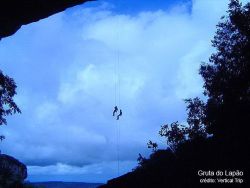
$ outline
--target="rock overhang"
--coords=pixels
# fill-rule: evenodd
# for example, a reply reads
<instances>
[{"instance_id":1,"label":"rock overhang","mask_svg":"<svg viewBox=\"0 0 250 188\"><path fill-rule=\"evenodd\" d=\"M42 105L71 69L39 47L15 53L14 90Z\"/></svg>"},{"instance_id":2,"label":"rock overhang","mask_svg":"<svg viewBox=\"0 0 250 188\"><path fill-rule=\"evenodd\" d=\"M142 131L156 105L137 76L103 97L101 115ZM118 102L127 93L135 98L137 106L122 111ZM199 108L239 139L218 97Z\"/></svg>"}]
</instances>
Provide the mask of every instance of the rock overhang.
<instances>
[{"instance_id":1,"label":"rock overhang","mask_svg":"<svg viewBox=\"0 0 250 188\"><path fill-rule=\"evenodd\" d=\"M0 2L0 40L5 37L11 36L12 35L23 25L38 21L45 18L62 11L70 7L76 6L88 1L94 1L92 0L3 0L1 1Z\"/></svg>"}]
</instances>

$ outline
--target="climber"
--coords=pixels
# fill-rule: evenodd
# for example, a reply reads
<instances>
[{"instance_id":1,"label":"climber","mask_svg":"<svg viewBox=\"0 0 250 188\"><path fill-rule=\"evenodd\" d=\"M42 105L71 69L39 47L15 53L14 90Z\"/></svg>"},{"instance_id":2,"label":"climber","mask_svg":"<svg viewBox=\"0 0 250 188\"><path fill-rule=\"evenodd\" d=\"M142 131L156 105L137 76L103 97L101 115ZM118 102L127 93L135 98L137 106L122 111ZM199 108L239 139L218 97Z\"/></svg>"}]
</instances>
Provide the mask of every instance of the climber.
<instances>
[{"instance_id":1,"label":"climber","mask_svg":"<svg viewBox=\"0 0 250 188\"><path fill-rule=\"evenodd\" d=\"M117 117L117 120L119 120L119 117L122 116L122 110L120 108L120 111Z\"/></svg>"},{"instance_id":2,"label":"climber","mask_svg":"<svg viewBox=\"0 0 250 188\"><path fill-rule=\"evenodd\" d=\"M1 135L0 136L0 141L2 142L5 138L5 136Z\"/></svg>"},{"instance_id":3,"label":"climber","mask_svg":"<svg viewBox=\"0 0 250 188\"><path fill-rule=\"evenodd\" d=\"M115 116L115 115L118 111L118 107L116 106L114 107L113 116Z\"/></svg>"}]
</instances>

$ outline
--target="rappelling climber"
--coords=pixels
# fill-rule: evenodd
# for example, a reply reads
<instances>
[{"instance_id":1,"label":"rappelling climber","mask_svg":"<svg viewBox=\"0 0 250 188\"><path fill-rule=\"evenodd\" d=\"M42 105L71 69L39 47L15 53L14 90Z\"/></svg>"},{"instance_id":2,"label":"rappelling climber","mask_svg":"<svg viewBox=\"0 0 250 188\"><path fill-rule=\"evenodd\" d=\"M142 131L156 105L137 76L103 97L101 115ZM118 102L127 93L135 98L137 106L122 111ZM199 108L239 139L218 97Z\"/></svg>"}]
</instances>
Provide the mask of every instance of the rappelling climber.
<instances>
[{"instance_id":1,"label":"rappelling climber","mask_svg":"<svg viewBox=\"0 0 250 188\"><path fill-rule=\"evenodd\" d=\"M5 138L5 136L4 135L0 135L0 141L2 142Z\"/></svg>"},{"instance_id":2,"label":"rappelling climber","mask_svg":"<svg viewBox=\"0 0 250 188\"><path fill-rule=\"evenodd\" d=\"M120 111L117 117L117 120L119 120L119 117L122 116L122 110L120 108Z\"/></svg>"},{"instance_id":3,"label":"rappelling climber","mask_svg":"<svg viewBox=\"0 0 250 188\"><path fill-rule=\"evenodd\" d=\"M113 116L115 116L115 115L118 111L118 107L116 106L114 107Z\"/></svg>"}]
</instances>

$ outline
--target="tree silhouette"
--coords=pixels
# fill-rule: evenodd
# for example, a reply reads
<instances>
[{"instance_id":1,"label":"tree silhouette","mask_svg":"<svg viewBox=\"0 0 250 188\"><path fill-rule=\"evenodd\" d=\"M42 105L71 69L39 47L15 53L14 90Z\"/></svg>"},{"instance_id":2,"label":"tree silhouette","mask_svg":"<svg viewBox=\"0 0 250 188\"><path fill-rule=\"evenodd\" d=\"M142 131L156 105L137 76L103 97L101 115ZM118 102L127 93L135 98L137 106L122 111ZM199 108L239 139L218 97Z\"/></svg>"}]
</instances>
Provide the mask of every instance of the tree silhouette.
<instances>
[{"instance_id":1,"label":"tree silhouette","mask_svg":"<svg viewBox=\"0 0 250 188\"><path fill-rule=\"evenodd\" d=\"M187 105L186 109L187 111L188 116L187 118L187 122L189 126L190 127L186 128L186 134L188 138L188 139L192 140L202 138L206 138L207 136L206 129L204 124L205 114L205 103L197 97L193 99L186 99L185 101Z\"/></svg>"},{"instance_id":2,"label":"tree silhouette","mask_svg":"<svg viewBox=\"0 0 250 188\"><path fill-rule=\"evenodd\" d=\"M129 187L173 187L177 188L188 187L203 187L200 183L197 174L197 170L242 170L244 183L239 186L244 187L250 187L249 182L249 174L250 169L249 156L249 150L250 138L248 128L249 128L250 106L250 2L244 6L237 0L231 0L229 6L228 15L223 17L221 21L217 26L217 30L211 45L217 49L211 56L208 63L202 63L200 70L200 74L203 78L204 82L204 94L207 98L206 103L197 98L185 100L187 107L187 121L188 125L182 125L177 122L169 124L163 125L160 130L159 134L166 139L169 148L165 150L159 150L155 151L151 154L149 160L139 155L139 168L132 173L124 175L118 179L109 181L109 183L102 188ZM228 187L229 185L214 183L211 187ZM237 187L235 183L230 186Z\"/></svg>"},{"instance_id":3,"label":"tree silhouette","mask_svg":"<svg viewBox=\"0 0 250 188\"><path fill-rule=\"evenodd\" d=\"M20 110L14 101L13 98L15 96L16 92L16 85L13 79L3 74L1 70L0 71L0 126L2 125L6 125L7 123L6 117L13 114L22 112ZM0 187L9 188L24 188L25 186L19 179L15 179L15 175L14 177L12 170L14 169L11 169L3 165L0 170ZM1 142L5 139L5 135L0 135L0 142ZM0 153L1 155L1 151L0 149Z\"/></svg>"},{"instance_id":4,"label":"tree silhouette","mask_svg":"<svg viewBox=\"0 0 250 188\"><path fill-rule=\"evenodd\" d=\"M0 125L7 124L6 118L5 117L14 113L19 113L21 112L14 101L13 98L16 93L16 85L13 79L3 74L1 70L0 71Z\"/></svg>"},{"instance_id":5,"label":"tree silhouette","mask_svg":"<svg viewBox=\"0 0 250 188\"><path fill-rule=\"evenodd\" d=\"M16 85L13 79L3 74L1 70L0 71L0 126L3 125L7 125L6 116L11 115L15 113L21 113L20 109L18 107L14 101L13 98L16 93ZM4 135L0 135L0 141L2 142L5 138L5 136ZM1 154L1 149L0 152Z\"/></svg>"},{"instance_id":6,"label":"tree silhouette","mask_svg":"<svg viewBox=\"0 0 250 188\"><path fill-rule=\"evenodd\" d=\"M237 140L241 138L244 139L248 137L248 132L247 130L249 122L250 96L250 18L250 6L249 2L246 6L242 7L238 0L232 0L229 5L228 16L222 18L222 22L217 25L217 31L212 43L217 50L216 52L212 54L208 63L203 63L200 69L200 73L204 80L204 94L209 97L206 106L205 118L204 121L207 126L208 133L212 134L219 139L226 139Z\"/></svg>"},{"instance_id":7,"label":"tree silhouette","mask_svg":"<svg viewBox=\"0 0 250 188\"><path fill-rule=\"evenodd\" d=\"M165 137L168 145L171 149L173 151L175 151L179 144L183 143L186 139L186 128L185 126L178 123L178 121L176 122L174 122L169 125L168 124L161 126L161 128L159 132L160 136Z\"/></svg>"},{"instance_id":8,"label":"tree silhouette","mask_svg":"<svg viewBox=\"0 0 250 188\"><path fill-rule=\"evenodd\" d=\"M152 142L150 139L149 142L147 144L148 148L151 148L154 153L157 149L158 147L158 145L156 142Z\"/></svg>"},{"instance_id":9,"label":"tree silhouette","mask_svg":"<svg viewBox=\"0 0 250 188\"><path fill-rule=\"evenodd\" d=\"M205 112L205 103L202 101L197 97L193 99L186 99L185 102L187 105L186 109L188 114L187 120L188 126L182 125L177 121L170 124L171 125L168 124L161 126L159 133L160 136L165 137L166 140L168 145L172 151L175 151L178 147L181 144L188 140L193 140L203 138L201 139L205 139L207 136L206 129L204 124Z\"/></svg>"},{"instance_id":10,"label":"tree silhouette","mask_svg":"<svg viewBox=\"0 0 250 188\"><path fill-rule=\"evenodd\" d=\"M144 166L146 161L147 161L145 157L143 157L139 152L139 157L137 159L139 166L139 168L143 166L143 164Z\"/></svg>"}]
</instances>

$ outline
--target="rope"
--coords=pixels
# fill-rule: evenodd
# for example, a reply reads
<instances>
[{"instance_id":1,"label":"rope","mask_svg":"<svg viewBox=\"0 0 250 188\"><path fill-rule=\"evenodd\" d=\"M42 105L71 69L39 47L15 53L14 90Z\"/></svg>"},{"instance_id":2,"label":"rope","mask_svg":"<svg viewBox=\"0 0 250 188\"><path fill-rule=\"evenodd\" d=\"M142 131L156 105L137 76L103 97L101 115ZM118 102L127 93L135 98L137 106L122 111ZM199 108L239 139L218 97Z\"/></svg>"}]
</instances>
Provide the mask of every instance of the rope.
<instances>
[{"instance_id":1,"label":"rope","mask_svg":"<svg viewBox=\"0 0 250 188\"><path fill-rule=\"evenodd\" d=\"M118 124L117 129L117 176L121 175L120 174L120 143L119 145L120 141L120 130L119 121L117 121L117 126Z\"/></svg>"},{"instance_id":2,"label":"rope","mask_svg":"<svg viewBox=\"0 0 250 188\"><path fill-rule=\"evenodd\" d=\"M114 64L114 90L115 88L114 95L114 102L115 106L119 105L117 103L117 87L118 89L117 83L118 85L117 80L117 74L118 76L117 71L117 66L118 68L117 63L117 59L115 59ZM118 53L116 52L118 51L114 50L114 54Z\"/></svg>"},{"instance_id":3,"label":"rope","mask_svg":"<svg viewBox=\"0 0 250 188\"><path fill-rule=\"evenodd\" d=\"M116 107L117 105L118 109L122 109L121 108L120 104L121 106L120 88L120 57L119 40L119 30L120 26L119 19L118 17L117 26L117 41L117 47L115 50L115 57L116 55L115 62L115 66L114 64L115 71L114 69L115 77L114 75L115 81L115 105ZM120 120L114 120L116 121L117 133L117 144L116 142L117 148L117 176L121 175L120 174Z\"/></svg>"}]
</instances>

